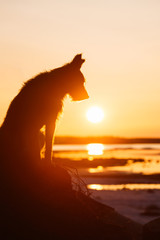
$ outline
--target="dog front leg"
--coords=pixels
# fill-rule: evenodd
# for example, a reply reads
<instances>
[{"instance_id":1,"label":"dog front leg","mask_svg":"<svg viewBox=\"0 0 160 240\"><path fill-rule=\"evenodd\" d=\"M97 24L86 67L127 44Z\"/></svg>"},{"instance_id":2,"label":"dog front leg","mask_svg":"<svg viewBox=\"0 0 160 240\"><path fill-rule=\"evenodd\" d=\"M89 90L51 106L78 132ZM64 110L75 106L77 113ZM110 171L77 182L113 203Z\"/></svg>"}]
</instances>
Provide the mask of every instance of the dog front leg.
<instances>
[{"instance_id":1,"label":"dog front leg","mask_svg":"<svg viewBox=\"0 0 160 240\"><path fill-rule=\"evenodd\" d=\"M47 162L51 163L52 157L52 146L54 133L55 129L55 125L54 121L51 123L46 124L46 147L45 154L45 158Z\"/></svg>"}]
</instances>

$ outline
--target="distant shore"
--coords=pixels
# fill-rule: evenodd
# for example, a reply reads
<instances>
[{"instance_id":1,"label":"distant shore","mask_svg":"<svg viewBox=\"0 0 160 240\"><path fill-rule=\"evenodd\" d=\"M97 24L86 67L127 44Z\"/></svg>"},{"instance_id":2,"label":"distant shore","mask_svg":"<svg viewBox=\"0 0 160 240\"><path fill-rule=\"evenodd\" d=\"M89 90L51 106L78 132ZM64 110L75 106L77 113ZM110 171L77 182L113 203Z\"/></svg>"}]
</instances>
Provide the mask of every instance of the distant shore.
<instances>
[{"instance_id":1,"label":"distant shore","mask_svg":"<svg viewBox=\"0 0 160 240\"><path fill-rule=\"evenodd\" d=\"M94 136L82 137L64 136L56 136L55 139L54 143L57 144L85 144L94 143L111 144L144 144L148 143L152 144L160 143L160 138L125 138L121 137L103 136Z\"/></svg>"}]
</instances>

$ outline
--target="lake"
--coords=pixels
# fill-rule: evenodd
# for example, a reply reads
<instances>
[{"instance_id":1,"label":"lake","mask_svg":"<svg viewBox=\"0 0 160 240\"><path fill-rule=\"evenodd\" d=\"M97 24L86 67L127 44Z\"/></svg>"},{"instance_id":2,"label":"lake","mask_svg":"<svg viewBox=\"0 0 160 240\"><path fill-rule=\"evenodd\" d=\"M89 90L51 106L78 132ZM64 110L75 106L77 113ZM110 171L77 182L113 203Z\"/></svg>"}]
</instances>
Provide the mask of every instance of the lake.
<instances>
[{"instance_id":1,"label":"lake","mask_svg":"<svg viewBox=\"0 0 160 240\"><path fill-rule=\"evenodd\" d=\"M71 159L77 161L84 159L89 159L87 160L92 161L95 159L101 159L99 166L92 168L88 169L88 173L100 173L102 174L107 172L132 173L136 174L141 173L145 175L152 174L160 174L160 144L114 144L110 145L102 144L97 144L91 143L93 144L81 145L54 145L53 148L55 158L64 158ZM106 160L107 159L116 159L120 161L123 159L127 160L126 164L120 165L118 166L113 164L113 166L107 166L103 165L102 159Z\"/></svg>"},{"instance_id":2,"label":"lake","mask_svg":"<svg viewBox=\"0 0 160 240\"><path fill-rule=\"evenodd\" d=\"M80 176L81 176L91 193L93 198L100 202L113 207L120 213L132 219L141 223L145 223L155 218L160 215L160 144L96 144L92 143L85 145L54 145L53 147L54 157L58 159L58 161L65 159L67 161L71 161L72 165L75 161Z\"/></svg>"}]
</instances>

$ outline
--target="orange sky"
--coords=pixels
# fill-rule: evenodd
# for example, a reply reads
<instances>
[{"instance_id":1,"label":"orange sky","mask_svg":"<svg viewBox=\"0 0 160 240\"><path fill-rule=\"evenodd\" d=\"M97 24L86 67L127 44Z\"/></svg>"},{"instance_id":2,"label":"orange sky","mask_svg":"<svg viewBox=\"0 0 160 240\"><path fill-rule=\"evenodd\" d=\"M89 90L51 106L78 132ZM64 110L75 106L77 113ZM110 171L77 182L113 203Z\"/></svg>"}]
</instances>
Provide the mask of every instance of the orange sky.
<instances>
[{"instance_id":1,"label":"orange sky","mask_svg":"<svg viewBox=\"0 0 160 240\"><path fill-rule=\"evenodd\" d=\"M82 1L64 0L55 1L47 0L27 0L15 0L13 1L4 1L0 3L0 27L1 31L0 46L0 74L1 78L0 85L0 124L2 122L10 102L21 87L23 82L40 72L60 66L72 60L75 54L82 52L86 61L82 68L87 81L87 88L90 96L89 100L77 103L66 101L64 111L63 117L57 126L56 135L108 135L130 137L160 137L160 49L160 1L156 0L115 0L109 1L101 0L97 1L91 0L80 0ZM104 121L98 124L89 123L86 118L86 110L93 105L98 105L104 109L105 117Z\"/></svg>"}]
</instances>

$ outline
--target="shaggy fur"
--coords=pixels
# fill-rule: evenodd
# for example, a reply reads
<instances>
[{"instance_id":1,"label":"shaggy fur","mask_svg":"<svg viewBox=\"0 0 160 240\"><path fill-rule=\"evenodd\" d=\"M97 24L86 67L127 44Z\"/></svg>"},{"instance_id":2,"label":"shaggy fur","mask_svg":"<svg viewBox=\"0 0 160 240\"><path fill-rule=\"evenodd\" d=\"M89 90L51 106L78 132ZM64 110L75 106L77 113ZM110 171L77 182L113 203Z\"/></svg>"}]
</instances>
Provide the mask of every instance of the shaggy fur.
<instances>
[{"instance_id":1,"label":"shaggy fur","mask_svg":"<svg viewBox=\"0 0 160 240\"><path fill-rule=\"evenodd\" d=\"M85 60L83 60L80 53L69 63L59 68L46 72L40 74L26 82L18 94L13 100L10 105L3 123L0 130L0 139L1 149L7 155L9 150L13 152L11 154L19 158L26 157L30 159L40 159L40 151L39 138L40 130L44 125L46 126L45 139L46 144L45 157L48 161L51 161L51 155L52 143L55 127L56 120L59 113L62 110L63 100L67 93L71 96L73 101L83 100L89 98L84 86L85 80L83 75L80 70L81 66Z\"/></svg>"}]
</instances>

